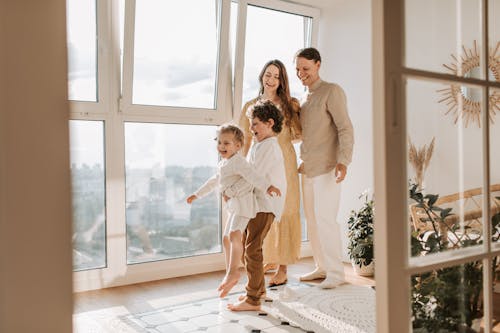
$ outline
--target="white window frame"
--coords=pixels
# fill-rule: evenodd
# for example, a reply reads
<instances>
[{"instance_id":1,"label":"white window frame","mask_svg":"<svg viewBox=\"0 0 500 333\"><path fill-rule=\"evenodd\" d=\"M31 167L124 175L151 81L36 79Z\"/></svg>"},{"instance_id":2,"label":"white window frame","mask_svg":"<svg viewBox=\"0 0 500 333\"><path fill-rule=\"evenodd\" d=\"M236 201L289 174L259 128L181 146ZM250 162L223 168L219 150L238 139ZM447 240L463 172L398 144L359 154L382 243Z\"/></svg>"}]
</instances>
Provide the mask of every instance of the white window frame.
<instances>
[{"instance_id":1,"label":"white window frame","mask_svg":"<svg viewBox=\"0 0 500 333\"><path fill-rule=\"evenodd\" d=\"M230 12L231 0L221 0L220 46L217 73L217 93L216 110L205 109L132 105L132 66L133 54L128 51L133 50L133 27L126 23L133 21L135 4L135 0L123 0L127 10L125 10L123 96L120 96L121 78L119 7L119 0L97 0L98 54L98 102L86 102L70 101L71 119L78 120L99 120L104 122L106 193L106 268L77 271L73 273L74 288L75 292L129 284L220 270L226 267L223 253L217 253L128 265L126 260L127 250L125 212L125 169L124 122L141 122L179 124L219 125L233 118L234 113L232 109L233 101L231 89L231 61L229 44ZM265 1L243 1L273 9L292 12L301 15L319 17L319 10L275 0ZM318 22L313 18L312 45L315 45ZM237 49L244 46L244 34L237 37ZM242 62L242 52L238 61Z\"/></svg>"},{"instance_id":2,"label":"white window frame","mask_svg":"<svg viewBox=\"0 0 500 333\"><path fill-rule=\"evenodd\" d=\"M218 41L219 42L217 60L217 72L215 100L215 109L187 107L144 105L132 104L133 86L134 52L134 37L136 0L127 0L125 7L125 20L123 70L123 96L120 102L120 111L126 116L137 118L147 117L149 121L153 118L159 121L164 121L187 124L220 124L230 119L232 114L231 105L231 87L230 80L226 79L231 77L231 62L229 48L229 28L230 8L230 0L217 0L220 7L217 14L218 26L220 27Z\"/></svg>"},{"instance_id":3,"label":"white window frame","mask_svg":"<svg viewBox=\"0 0 500 333\"><path fill-rule=\"evenodd\" d=\"M459 78L451 75L409 68L404 64L405 32L405 21L404 1L394 0L375 0L373 4L373 19L374 117L375 196L377 200L375 239L376 258L377 314L377 332L398 333L412 331L411 316L410 279L412 275L440 268L453 266L476 260L483 260L483 280L484 326L485 332L491 332L492 306L492 259L500 254L499 244L492 244L488 240L481 246L444 252L419 258L411 258L410 251L409 224L400 222L408 219L408 204L406 128L406 103L405 80L412 79L430 81L462 83L482 88L484 92L483 99L484 107L482 114L483 154L483 238L487 240L491 239L489 200L490 171L489 158L490 149L488 112L483 112L488 109L488 95L490 87L500 88L500 83L490 81L487 74L488 36L488 0L482 0L482 48L481 53L485 72L484 79Z\"/></svg>"}]
</instances>

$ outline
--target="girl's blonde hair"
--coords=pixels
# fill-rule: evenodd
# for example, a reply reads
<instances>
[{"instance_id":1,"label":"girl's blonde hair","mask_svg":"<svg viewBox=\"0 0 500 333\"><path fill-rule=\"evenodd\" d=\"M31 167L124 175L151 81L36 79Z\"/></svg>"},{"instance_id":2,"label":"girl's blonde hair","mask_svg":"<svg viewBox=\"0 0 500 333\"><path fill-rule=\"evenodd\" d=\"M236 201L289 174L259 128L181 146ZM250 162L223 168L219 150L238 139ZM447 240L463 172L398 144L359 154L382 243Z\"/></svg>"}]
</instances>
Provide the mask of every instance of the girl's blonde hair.
<instances>
[{"instance_id":1,"label":"girl's blonde hair","mask_svg":"<svg viewBox=\"0 0 500 333\"><path fill-rule=\"evenodd\" d=\"M241 143L242 146L244 143L244 134L242 130L237 126L233 124L223 124L218 128L217 133L217 137L221 134L225 133L229 133L233 134L234 138L235 141Z\"/></svg>"}]
</instances>

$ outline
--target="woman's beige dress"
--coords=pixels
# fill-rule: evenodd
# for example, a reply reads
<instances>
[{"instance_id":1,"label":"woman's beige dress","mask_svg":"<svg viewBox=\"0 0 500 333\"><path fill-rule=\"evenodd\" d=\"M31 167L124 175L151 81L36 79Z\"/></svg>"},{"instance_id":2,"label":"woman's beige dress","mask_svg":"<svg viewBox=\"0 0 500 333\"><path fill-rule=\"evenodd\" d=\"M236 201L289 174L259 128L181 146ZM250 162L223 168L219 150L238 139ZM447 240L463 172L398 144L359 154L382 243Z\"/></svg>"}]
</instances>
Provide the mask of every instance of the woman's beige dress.
<instances>
[{"instance_id":1,"label":"woman's beige dress","mask_svg":"<svg viewBox=\"0 0 500 333\"><path fill-rule=\"evenodd\" d=\"M301 242L300 201L299 179L297 169L297 161L295 151L291 141L297 139L301 136L301 129L298 115L299 109L299 105L298 101L294 99L293 104L297 117L295 116L289 127L284 120L282 131L278 136L278 141L282 150L285 164L287 187L284 210L281 219L278 223L273 223L270 230L264 241L263 248L263 263L286 265L293 264L299 259ZM246 155L252 142L252 135L249 127L250 121L247 114L248 109L259 99L253 99L245 104L242 110L240 117L239 125L245 134L245 144L242 152Z\"/></svg>"}]
</instances>

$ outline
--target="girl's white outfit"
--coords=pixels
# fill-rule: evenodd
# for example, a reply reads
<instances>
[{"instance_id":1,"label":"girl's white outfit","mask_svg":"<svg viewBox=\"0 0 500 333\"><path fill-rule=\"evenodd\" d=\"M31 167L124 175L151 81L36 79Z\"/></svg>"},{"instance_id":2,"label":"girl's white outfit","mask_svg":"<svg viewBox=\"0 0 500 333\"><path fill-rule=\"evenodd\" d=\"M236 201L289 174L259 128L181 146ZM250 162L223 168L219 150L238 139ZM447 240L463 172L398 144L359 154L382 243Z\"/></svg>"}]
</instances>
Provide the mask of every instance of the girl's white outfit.
<instances>
[{"instance_id":1,"label":"girl's white outfit","mask_svg":"<svg viewBox=\"0 0 500 333\"><path fill-rule=\"evenodd\" d=\"M258 174L254 168L246 161L244 157L238 153L227 159L223 159L219 162L217 173L204 183L194 194L200 198L205 196L217 189L219 193L224 194L230 198L225 204L229 214L224 235L229 235L230 232L238 230L243 232L246 228L249 220L255 217L258 211L257 200L254 191L254 187L265 193L271 184L268 180Z\"/></svg>"}]
</instances>

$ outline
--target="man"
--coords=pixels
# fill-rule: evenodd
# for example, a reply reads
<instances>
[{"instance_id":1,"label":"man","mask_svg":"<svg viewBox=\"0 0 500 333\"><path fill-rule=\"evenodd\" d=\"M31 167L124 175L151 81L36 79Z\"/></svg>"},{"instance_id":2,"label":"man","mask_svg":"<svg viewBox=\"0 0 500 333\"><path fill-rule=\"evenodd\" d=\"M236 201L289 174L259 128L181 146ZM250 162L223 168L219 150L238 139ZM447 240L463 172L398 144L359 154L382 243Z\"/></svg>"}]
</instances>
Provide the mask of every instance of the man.
<instances>
[{"instance_id":1,"label":"man","mask_svg":"<svg viewBox=\"0 0 500 333\"><path fill-rule=\"evenodd\" d=\"M307 87L307 94L301 102L300 118L303 131L302 135L301 154L302 163L298 171L302 173L304 210L309 230L309 235L316 267L314 271L300 277L301 282L324 278L319 287L326 289L334 288L346 282L342 261L340 229L336 220L337 216L341 189L340 183L344 180L347 172L347 167L351 161L354 141L352 124L347 112L346 101L343 89L336 84L326 82L321 80L319 73L321 62L320 53L314 48L306 48L298 51L295 56L296 72L303 85Z\"/></svg>"}]
</instances>

